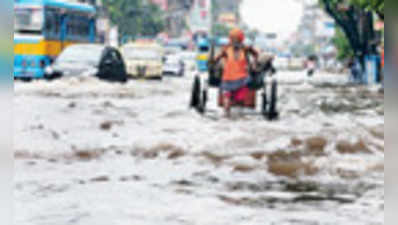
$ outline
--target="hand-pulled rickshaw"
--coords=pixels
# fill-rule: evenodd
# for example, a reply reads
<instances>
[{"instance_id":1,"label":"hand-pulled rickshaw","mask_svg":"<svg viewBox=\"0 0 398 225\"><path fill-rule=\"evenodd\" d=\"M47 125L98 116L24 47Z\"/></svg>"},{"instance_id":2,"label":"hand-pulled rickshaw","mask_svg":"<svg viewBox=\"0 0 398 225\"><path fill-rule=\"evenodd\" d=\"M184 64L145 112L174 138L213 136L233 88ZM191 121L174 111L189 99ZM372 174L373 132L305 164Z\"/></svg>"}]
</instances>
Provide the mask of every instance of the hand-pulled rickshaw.
<instances>
[{"instance_id":1,"label":"hand-pulled rickshaw","mask_svg":"<svg viewBox=\"0 0 398 225\"><path fill-rule=\"evenodd\" d=\"M280 114L277 111L277 86L278 88L277 80L272 77L277 72L273 66L273 57L271 56L262 55L258 61L258 64L254 66L249 66L250 81L248 85L249 90L245 96L243 101L235 102L237 101L231 102L232 107L237 107L253 109L255 110L257 107L256 101L258 92L261 92L261 114L268 120L276 120ZM204 80L200 74L195 75L192 87L190 107L195 109L199 113L203 115L208 111L206 106L209 99L208 92L209 88L218 88L218 106L223 107L224 102L223 98L225 97L222 93L220 86L222 81L223 67L222 63L216 64L214 62L216 47L216 43L212 40L208 68L208 78ZM266 90L269 85L270 87L270 91ZM273 79L266 79L267 76Z\"/></svg>"}]
</instances>

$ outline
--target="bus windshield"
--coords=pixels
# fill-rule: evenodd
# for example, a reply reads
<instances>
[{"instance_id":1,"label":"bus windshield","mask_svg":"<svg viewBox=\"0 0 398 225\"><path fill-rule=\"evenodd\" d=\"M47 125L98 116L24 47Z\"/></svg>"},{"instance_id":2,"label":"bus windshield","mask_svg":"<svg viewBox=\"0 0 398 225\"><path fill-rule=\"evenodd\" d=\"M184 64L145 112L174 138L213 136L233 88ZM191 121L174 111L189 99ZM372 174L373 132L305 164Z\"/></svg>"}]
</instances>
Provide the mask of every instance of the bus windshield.
<instances>
[{"instance_id":1,"label":"bus windshield","mask_svg":"<svg viewBox=\"0 0 398 225\"><path fill-rule=\"evenodd\" d=\"M15 9L14 26L14 30L17 32L22 33L41 34L43 26L44 18L43 13L43 9L39 8L38 8L17 7Z\"/></svg>"}]
</instances>

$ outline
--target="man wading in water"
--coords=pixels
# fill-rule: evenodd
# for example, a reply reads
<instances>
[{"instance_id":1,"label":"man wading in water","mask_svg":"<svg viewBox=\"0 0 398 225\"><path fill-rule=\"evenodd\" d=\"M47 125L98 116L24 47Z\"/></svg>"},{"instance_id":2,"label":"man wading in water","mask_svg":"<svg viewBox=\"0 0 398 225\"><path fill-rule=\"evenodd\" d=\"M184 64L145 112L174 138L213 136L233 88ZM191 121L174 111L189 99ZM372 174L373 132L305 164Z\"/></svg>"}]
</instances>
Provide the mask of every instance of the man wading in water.
<instances>
[{"instance_id":1,"label":"man wading in water","mask_svg":"<svg viewBox=\"0 0 398 225\"><path fill-rule=\"evenodd\" d=\"M258 52L251 47L247 46L246 47L243 43L245 36L242 30L236 28L232 29L229 35L230 43L226 46L225 46L221 52L211 63L216 64L222 59L224 60L224 68L223 70L221 87L223 98L223 103L226 117L230 117L231 111L231 107L232 103L242 103L245 99L249 91L248 84L250 82L249 69L250 64L249 59L250 54L254 59L254 63L251 69L256 69L254 68L257 64L258 60Z\"/></svg>"},{"instance_id":2,"label":"man wading in water","mask_svg":"<svg viewBox=\"0 0 398 225\"><path fill-rule=\"evenodd\" d=\"M230 110L232 103L243 103L249 91L248 84L250 81L249 71L251 65L254 70L257 64L258 60L258 52L251 47L247 46L243 44L245 36L242 30L236 28L231 31L229 36L230 40L230 43L224 47L222 51L211 63L216 64L222 59L224 60L224 66L223 70L221 87L223 98L223 104L225 112L226 117L230 117ZM254 59L254 64L250 65L249 58L250 54Z\"/></svg>"}]
</instances>

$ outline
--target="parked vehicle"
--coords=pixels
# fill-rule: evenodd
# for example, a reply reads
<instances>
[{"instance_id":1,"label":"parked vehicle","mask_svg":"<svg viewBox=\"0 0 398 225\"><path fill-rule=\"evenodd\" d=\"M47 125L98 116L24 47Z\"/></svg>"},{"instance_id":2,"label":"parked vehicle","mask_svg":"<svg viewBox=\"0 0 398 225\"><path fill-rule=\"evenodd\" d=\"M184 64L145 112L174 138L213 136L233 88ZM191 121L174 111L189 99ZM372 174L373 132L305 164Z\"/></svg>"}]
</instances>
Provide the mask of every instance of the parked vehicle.
<instances>
[{"instance_id":1,"label":"parked vehicle","mask_svg":"<svg viewBox=\"0 0 398 225\"><path fill-rule=\"evenodd\" d=\"M96 22L96 9L88 4L74 3L56 0L20 0L15 1L14 10L15 14L14 25L14 77L27 79L36 78L43 78L45 68L52 63L59 54L69 45L79 43L91 43L95 42L96 38L95 26Z\"/></svg>"},{"instance_id":2,"label":"parked vehicle","mask_svg":"<svg viewBox=\"0 0 398 225\"><path fill-rule=\"evenodd\" d=\"M163 73L166 75L173 75L182 77L185 73L185 66L183 61L179 57L175 55L172 55L167 57L163 68Z\"/></svg>"},{"instance_id":3,"label":"parked vehicle","mask_svg":"<svg viewBox=\"0 0 398 225\"><path fill-rule=\"evenodd\" d=\"M304 70L305 68L305 60L304 58L296 57L292 57L291 59L290 57L289 63L289 67L288 65L289 70L298 71Z\"/></svg>"},{"instance_id":4,"label":"parked vehicle","mask_svg":"<svg viewBox=\"0 0 398 225\"><path fill-rule=\"evenodd\" d=\"M188 48L189 42L188 40L178 39L170 39L172 40L168 40L166 44L165 42L165 47L168 48L172 49L173 48L178 51L182 51Z\"/></svg>"},{"instance_id":5,"label":"parked vehicle","mask_svg":"<svg viewBox=\"0 0 398 225\"><path fill-rule=\"evenodd\" d=\"M156 43L144 42L134 43L127 44L121 47L121 52L125 61L126 61L128 75L132 78L162 79L163 69L164 53L164 49L160 45Z\"/></svg>"},{"instance_id":6,"label":"parked vehicle","mask_svg":"<svg viewBox=\"0 0 398 225\"><path fill-rule=\"evenodd\" d=\"M183 51L183 49L179 46L175 46L165 45L164 47L164 51L165 55L169 56L170 55L174 55L179 53Z\"/></svg>"},{"instance_id":7,"label":"parked vehicle","mask_svg":"<svg viewBox=\"0 0 398 225\"><path fill-rule=\"evenodd\" d=\"M124 62L118 50L112 47L107 47L103 45L95 44L76 44L65 49L56 60L53 65L49 66L45 69L45 78L52 79L60 77L83 76L95 76L101 79L110 81L127 82L127 76Z\"/></svg>"}]
</instances>

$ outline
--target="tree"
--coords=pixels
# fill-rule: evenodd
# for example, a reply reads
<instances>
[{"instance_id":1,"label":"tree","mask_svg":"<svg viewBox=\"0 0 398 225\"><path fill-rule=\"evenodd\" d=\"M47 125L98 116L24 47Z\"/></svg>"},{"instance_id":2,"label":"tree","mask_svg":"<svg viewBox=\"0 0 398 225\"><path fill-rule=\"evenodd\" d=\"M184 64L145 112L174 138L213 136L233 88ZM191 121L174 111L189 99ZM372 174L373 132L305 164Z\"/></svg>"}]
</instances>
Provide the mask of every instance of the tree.
<instances>
[{"instance_id":1,"label":"tree","mask_svg":"<svg viewBox=\"0 0 398 225\"><path fill-rule=\"evenodd\" d=\"M149 4L149 5L145 7L143 12L141 14L141 25L140 30L142 35L149 36L150 36L156 35L161 32L164 28L165 23L163 21L163 17L164 19L163 13L159 7L157 5L153 4Z\"/></svg>"},{"instance_id":2,"label":"tree","mask_svg":"<svg viewBox=\"0 0 398 225\"><path fill-rule=\"evenodd\" d=\"M119 36L123 38L124 37L134 38L140 35L149 36L153 36L157 34L162 31L164 27L163 14L159 7L157 5L150 3L144 3L147 1L141 0L108 0L103 2L109 13L112 23L119 27Z\"/></svg>"},{"instance_id":3,"label":"tree","mask_svg":"<svg viewBox=\"0 0 398 225\"><path fill-rule=\"evenodd\" d=\"M350 58L354 56L354 52L344 32L339 28L336 31L335 37L334 37L332 41L334 44L337 50L337 59L342 61L348 58Z\"/></svg>"},{"instance_id":4,"label":"tree","mask_svg":"<svg viewBox=\"0 0 398 225\"><path fill-rule=\"evenodd\" d=\"M361 63L363 68L365 67L365 56L371 54L376 54L376 43L374 43L375 35L373 24L373 13L369 11L364 7L366 5L361 5L361 0L319 0L321 4L325 9L328 14L333 17L337 24L344 33L348 40L349 44L352 48L353 52L359 59Z\"/></svg>"},{"instance_id":5,"label":"tree","mask_svg":"<svg viewBox=\"0 0 398 225\"><path fill-rule=\"evenodd\" d=\"M384 21L384 0L351 0L351 3L361 7L367 10L369 10L376 13L380 18L381 19Z\"/></svg>"}]
</instances>

